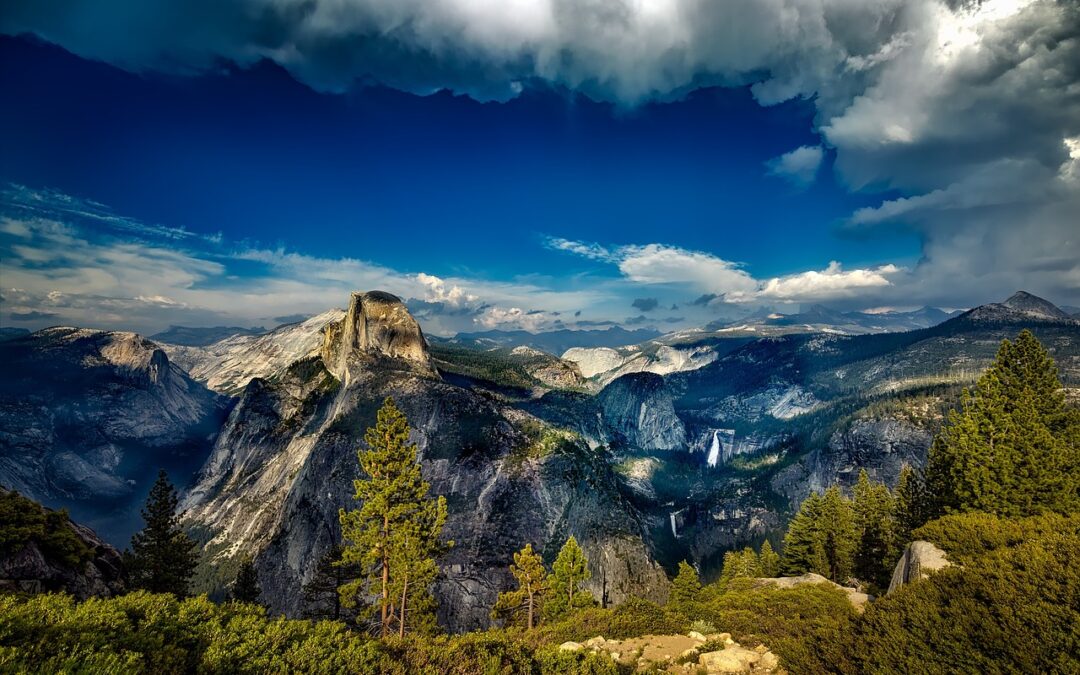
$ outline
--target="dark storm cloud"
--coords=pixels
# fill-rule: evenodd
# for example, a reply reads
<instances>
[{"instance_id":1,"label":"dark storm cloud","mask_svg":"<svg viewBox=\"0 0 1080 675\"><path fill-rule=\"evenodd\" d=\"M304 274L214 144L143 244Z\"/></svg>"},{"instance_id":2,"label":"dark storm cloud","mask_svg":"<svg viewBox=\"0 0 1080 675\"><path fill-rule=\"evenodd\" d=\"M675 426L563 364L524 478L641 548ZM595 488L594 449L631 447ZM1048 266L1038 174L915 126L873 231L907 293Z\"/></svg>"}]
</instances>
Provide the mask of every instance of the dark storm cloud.
<instances>
[{"instance_id":1,"label":"dark storm cloud","mask_svg":"<svg viewBox=\"0 0 1080 675\"><path fill-rule=\"evenodd\" d=\"M648 312L657 308L659 304L658 298L637 298L632 303L632 307L643 312Z\"/></svg>"}]
</instances>

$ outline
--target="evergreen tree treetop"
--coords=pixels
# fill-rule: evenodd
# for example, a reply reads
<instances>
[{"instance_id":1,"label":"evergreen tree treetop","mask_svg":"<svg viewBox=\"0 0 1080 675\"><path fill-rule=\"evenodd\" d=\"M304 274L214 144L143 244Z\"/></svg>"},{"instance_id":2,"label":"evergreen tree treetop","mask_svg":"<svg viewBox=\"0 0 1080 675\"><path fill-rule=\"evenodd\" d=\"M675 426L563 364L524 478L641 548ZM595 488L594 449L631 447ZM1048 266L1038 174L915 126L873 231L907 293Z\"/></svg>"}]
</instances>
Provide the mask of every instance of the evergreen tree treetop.
<instances>
[{"instance_id":1,"label":"evergreen tree treetop","mask_svg":"<svg viewBox=\"0 0 1080 675\"><path fill-rule=\"evenodd\" d=\"M145 523L145 528L133 536L131 551L126 555L130 579L133 587L160 593L172 593L180 597L187 596L189 581L195 569L197 558L195 543L182 528L177 512L178 496L165 471L161 470L141 512Z\"/></svg>"},{"instance_id":2,"label":"evergreen tree treetop","mask_svg":"<svg viewBox=\"0 0 1080 675\"><path fill-rule=\"evenodd\" d=\"M1053 359L1030 332L1024 330L1014 342L1004 340L992 365L980 378L973 390L963 395L960 409L951 412L946 425L935 439L929 455L926 472L927 502L926 516L977 510L1004 516L1022 516L1048 510L1068 513L1080 507L1080 478L1074 469L1080 461L1079 425L1076 413L1065 408L1064 396Z\"/></svg>"}]
</instances>

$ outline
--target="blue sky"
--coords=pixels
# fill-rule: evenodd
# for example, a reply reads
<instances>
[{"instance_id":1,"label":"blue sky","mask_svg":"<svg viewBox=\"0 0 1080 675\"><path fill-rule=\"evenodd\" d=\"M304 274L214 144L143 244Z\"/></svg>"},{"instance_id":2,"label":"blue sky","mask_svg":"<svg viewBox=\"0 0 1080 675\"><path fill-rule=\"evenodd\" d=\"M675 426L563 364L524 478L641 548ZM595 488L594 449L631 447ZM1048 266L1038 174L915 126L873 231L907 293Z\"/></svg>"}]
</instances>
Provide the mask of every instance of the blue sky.
<instances>
[{"instance_id":1,"label":"blue sky","mask_svg":"<svg viewBox=\"0 0 1080 675\"><path fill-rule=\"evenodd\" d=\"M780 18L719 16L692 3L659 3L680 11L594 25L610 38L598 43L575 31L596 16L559 16L568 6L533 1L518 19L501 18L454 0L398 5L394 41L372 27L387 18L379 1L341 2L341 31L325 31L319 1L309 15L276 14L255 32L242 12L216 11L188 22L161 8L75 2L65 10L18 2L0 11L0 156L3 323L33 328L60 322L151 331L169 324L271 324L280 316L314 313L343 302L348 290L379 286L407 298L432 332L522 327L534 330L608 322L678 329L768 306L789 312L817 301L843 308L967 306L1000 298L1021 287L1066 304L1078 304L1080 246L1075 226L1080 103L1031 74L1077 75L1061 65L1077 54L1076 14L1043 2L990 2L992 13L954 11L931 2L869 4L816 34L812 17L785 42ZM998 47L1025 38L1032 25L1073 37L1034 56L1001 57ZM683 38L668 45L638 44L640 26L669 26ZM999 73L991 88L970 74L994 55ZM859 27L888 15L898 25L868 33ZM267 10L260 0L223 5ZM730 21L751 21L733 34Z\"/></svg>"}]
</instances>

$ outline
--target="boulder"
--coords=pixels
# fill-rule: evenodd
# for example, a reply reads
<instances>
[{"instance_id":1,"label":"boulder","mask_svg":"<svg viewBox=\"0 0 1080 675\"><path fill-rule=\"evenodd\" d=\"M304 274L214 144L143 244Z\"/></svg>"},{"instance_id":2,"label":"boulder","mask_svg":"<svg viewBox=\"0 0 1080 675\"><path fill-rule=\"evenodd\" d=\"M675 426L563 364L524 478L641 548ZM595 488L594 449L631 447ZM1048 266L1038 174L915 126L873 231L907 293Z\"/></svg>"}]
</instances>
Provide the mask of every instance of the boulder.
<instances>
[{"instance_id":1,"label":"boulder","mask_svg":"<svg viewBox=\"0 0 1080 675\"><path fill-rule=\"evenodd\" d=\"M708 673L736 673L749 671L752 663L749 656L760 657L756 653L749 650L745 650L735 646L731 646L721 651L710 652L699 655L698 664L704 667Z\"/></svg>"},{"instance_id":2,"label":"boulder","mask_svg":"<svg viewBox=\"0 0 1080 675\"><path fill-rule=\"evenodd\" d=\"M873 597L856 589L839 585L816 573L807 573L797 577L760 578L754 579L755 585L770 585L782 588L793 588L800 585L809 584L826 584L844 592L855 610L861 614L865 606Z\"/></svg>"},{"instance_id":3,"label":"boulder","mask_svg":"<svg viewBox=\"0 0 1080 675\"><path fill-rule=\"evenodd\" d=\"M931 572L947 567L952 564L947 558L946 553L932 543L925 541L914 541L909 544L895 567L890 583L888 593L892 592L904 584L908 584L926 577Z\"/></svg>"},{"instance_id":4,"label":"boulder","mask_svg":"<svg viewBox=\"0 0 1080 675\"><path fill-rule=\"evenodd\" d=\"M584 649L584 645L576 642L570 641L562 643L559 647L559 651L569 651L573 652L580 651Z\"/></svg>"}]
</instances>

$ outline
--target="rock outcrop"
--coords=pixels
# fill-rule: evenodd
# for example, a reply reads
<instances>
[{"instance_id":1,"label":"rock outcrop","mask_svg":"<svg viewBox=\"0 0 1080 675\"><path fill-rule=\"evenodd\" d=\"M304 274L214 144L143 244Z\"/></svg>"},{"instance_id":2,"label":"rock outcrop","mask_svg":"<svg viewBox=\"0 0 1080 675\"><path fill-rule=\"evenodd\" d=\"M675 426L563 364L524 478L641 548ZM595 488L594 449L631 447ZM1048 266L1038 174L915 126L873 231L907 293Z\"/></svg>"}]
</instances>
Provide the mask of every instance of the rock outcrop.
<instances>
[{"instance_id":1,"label":"rock outcrop","mask_svg":"<svg viewBox=\"0 0 1080 675\"><path fill-rule=\"evenodd\" d=\"M932 572L945 568L952 564L947 558L946 553L932 543L925 541L916 541L909 543L894 570L888 590L890 594L901 586L917 581L926 577Z\"/></svg>"},{"instance_id":2,"label":"rock outcrop","mask_svg":"<svg viewBox=\"0 0 1080 675\"><path fill-rule=\"evenodd\" d=\"M687 444L686 428L674 409L674 399L661 376L650 373L633 373L618 378L602 390L597 396L604 425L614 440L635 448L646 450L676 450L685 449Z\"/></svg>"},{"instance_id":3,"label":"rock outcrop","mask_svg":"<svg viewBox=\"0 0 1080 675\"><path fill-rule=\"evenodd\" d=\"M89 528L64 518L59 527L68 529L90 552L91 558L82 564L76 564L65 560L46 545L33 538L10 548L13 542L4 542L4 548L0 548L0 590L25 593L54 592L65 592L82 601L90 597L109 597L125 591L122 559L119 551L103 541Z\"/></svg>"},{"instance_id":4,"label":"rock outcrop","mask_svg":"<svg viewBox=\"0 0 1080 675\"><path fill-rule=\"evenodd\" d=\"M434 375L434 368L420 327L399 298L380 290L363 293L353 293L345 316L342 320L328 324L323 329L323 342L320 353L324 366L346 385L350 378L350 367L370 365L371 359L388 358L387 367L406 365Z\"/></svg>"},{"instance_id":5,"label":"rock outcrop","mask_svg":"<svg viewBox=\"0 0 1080 675\"><path fill-rule=\"evenodd\" d=\"M444 534L456 544L440 562L444 572L435 589L443 625L457 631L488 626L490 609L499 592L511 586L508 569L513 553L528 543L552 557L570 534L577 536L590 560L592 594L613 604L640 593L659 601L666 597L667 579L642 540L646 527L635 510L622 496L606 455L575 441L546 445L544 422L480 394L445 382L427 369L427 352L420 332L399 302L382 294L354 294L350 313L327 329L323 350L291 365L271 380L253 379L242 393L195 485L182 502L187 524L206 539L204 566L208 578L235 555L253 553L264 593L274 610L297 616L302 612L300 586L310 579L321 556L340 539L338 509L355 507L352 482L358 472L356 453L384 398L391 395L408 417L426 480L448 501L449 515Z\"/></svg>"},{"instance_id":6,"label":"rock outcrop","mask_svg":"<svg viewBox=\"0 0 1080 675\"><path fill-rule=\"evenodd\" d=\"M0 484L50 507L67 507L76 519L93 527L102 536L115 543L126 542L139 523L138 507L160 467L165 467L183 484L203 462L227 410L227 401L192 379L154 343L133 333L97 331L59 326L0 343L0 362L5 364L4 378L0 379Z\"/></svg>"},{"instance_id":7,"label":"rock outcrop","mask_svg":"<svg viewBox=\"0 0 1080 675\"><path fill-rule=\"evenodd\" d=\"M693 631L685 635L646 635L619 640L596 636L581 643L564 641L558 650L574 652L589 650L595 653L606 654L616 663L626 669L634 669L639 672L694 673L768 673L781 672L779 658L764 645L748 648L733 640L730 633L703 634Z\"/></svg>"},{"instance_id":8,"label":"rock outcrop","mask_svg":"<svg viewBox=\"0 0 1080 675\"><path fill-rule=\"evenodd\" d=\"M866 604L871 601L872 597L853 588L842 586L816 573L807 573L800 576L794 577L759 578L753 580L756 585L768 585L780 588L792 588L802 585L811 584L809 585L824 584L844 592L852 606L856 611L861 613L864 609Z\"/></svg>"}]
</instances>

